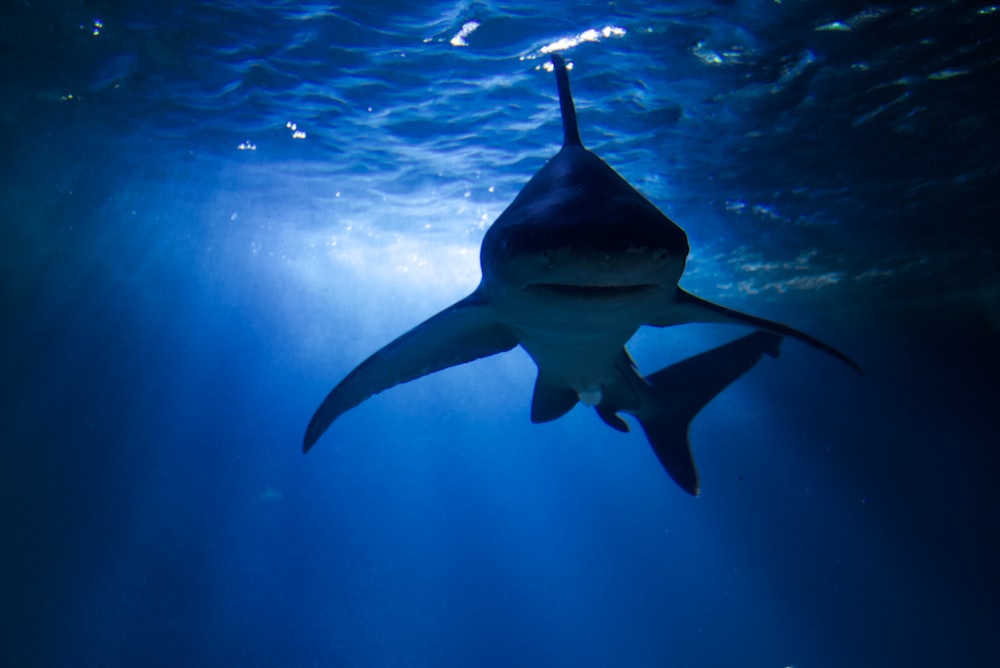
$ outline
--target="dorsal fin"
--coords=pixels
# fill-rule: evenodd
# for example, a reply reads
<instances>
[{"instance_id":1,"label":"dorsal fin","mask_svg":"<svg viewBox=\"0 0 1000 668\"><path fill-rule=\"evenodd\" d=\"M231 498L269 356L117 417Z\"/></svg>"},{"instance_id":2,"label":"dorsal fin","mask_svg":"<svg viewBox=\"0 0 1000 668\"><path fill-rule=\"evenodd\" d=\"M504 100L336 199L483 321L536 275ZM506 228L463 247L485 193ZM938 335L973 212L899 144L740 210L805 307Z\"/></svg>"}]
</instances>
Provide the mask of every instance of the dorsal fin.
<instances>
[{"instance_id":1,"label":"dorsal fin","mask_svg":"<svg viewBox=\"0 0 1000 668\"><path fill-rule=\"evenodd\" d=\"M563 146L582 146L577 123L575 108L571 93L566 63L560 55L553 53L551 58L556 76L564 134Z\"/></svg>"}]
</instances>

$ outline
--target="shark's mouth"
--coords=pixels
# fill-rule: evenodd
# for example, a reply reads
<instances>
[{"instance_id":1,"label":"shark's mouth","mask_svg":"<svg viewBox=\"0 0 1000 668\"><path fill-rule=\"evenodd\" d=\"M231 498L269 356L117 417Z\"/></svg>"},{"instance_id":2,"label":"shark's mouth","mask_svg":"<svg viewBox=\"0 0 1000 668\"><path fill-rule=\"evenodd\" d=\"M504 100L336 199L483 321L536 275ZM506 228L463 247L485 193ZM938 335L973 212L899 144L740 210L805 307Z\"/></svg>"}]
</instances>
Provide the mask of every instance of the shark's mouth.
<instances>
[{"instance_id":1,"label":"shark's mouth","mask_svg":"<svg viewBox=\"0 0 1000 668\"><path fill-rule=\"evenodd\" d=\"M589 285L546 283L534 283L526 286L525 291L540 294L549 294L565 298L590 299L618 299L639 297L661 289L655 284L615 285Z\"/></svg>"}]
</instances>

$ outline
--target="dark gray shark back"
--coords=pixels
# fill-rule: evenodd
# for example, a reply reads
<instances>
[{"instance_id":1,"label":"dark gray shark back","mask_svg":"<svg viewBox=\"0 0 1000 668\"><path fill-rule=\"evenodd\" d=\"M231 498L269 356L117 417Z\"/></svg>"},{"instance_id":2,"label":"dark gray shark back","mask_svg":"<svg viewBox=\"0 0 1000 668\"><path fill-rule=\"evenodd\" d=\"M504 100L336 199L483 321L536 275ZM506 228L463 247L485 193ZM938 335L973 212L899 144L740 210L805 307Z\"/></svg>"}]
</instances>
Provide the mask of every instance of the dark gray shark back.
<instances>
[{"instance_id":1,"label":"dark gray shark back","mask_svg":"<svg viewBox=\"0 0 1000 668\"><path fill-rule=\"evenodd\" d=\"M686 233L599 156L583 146L565 60L556 53L551 57L556 78L563 129L563 146L528 182L487 231L480 249L480 261L485 285L495 282L522 283L561 283L565 278L525 278L523 270L534 271L533 264L541 266L552 276L567 266L558 259L570 255L577 259L614 256L620 263L593 268L592 286L615 284L626 262L633 270L637 262L648 264L649 272L658 272L655 281L642 281L662 286L671 294L683 271L689 249ZM619 272L614 276L601 276L599 272Z\"/></svg>"}]
</instances>

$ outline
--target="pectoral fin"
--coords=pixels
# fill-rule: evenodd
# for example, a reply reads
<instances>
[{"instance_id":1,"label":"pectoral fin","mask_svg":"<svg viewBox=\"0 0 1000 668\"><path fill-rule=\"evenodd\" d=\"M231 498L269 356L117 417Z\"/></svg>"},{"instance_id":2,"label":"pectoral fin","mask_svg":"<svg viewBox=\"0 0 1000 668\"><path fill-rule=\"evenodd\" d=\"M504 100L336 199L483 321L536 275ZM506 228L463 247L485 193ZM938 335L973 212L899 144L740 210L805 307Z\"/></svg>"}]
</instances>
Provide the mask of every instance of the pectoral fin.
<instances>
[{"instance_id":1,"label":"pectoral fin","mask_svg":"<svg viewBox=\"0 0 1000 668\"><path fill-rule=\"evenodd\" d=\"M348 410L358 405L373 395L395 386L447 368L510 350L519 343L513 333L494 318L490 309L482 302L477 292L469 296L427 320L376 352L347 375L328 395L314 414L305 433L303 451L307 453L333 421Z\"/></svg>"},{"instance_id":2,"label":"pectoral fin","mask_svg":"<svg viewBox=\"0 0 1000 668\"><path fill-rule=\"evenodd\" d=\"M672 304L653 322L647 323L652 326L663 327L687 323L717 323L742 324L798 340L833 356L852 367L859 373L863 373L861 367L853 360L832 346L787 325L733 310L698 297L678 287Z\"/></svg>"},{"instance_id":3,"label":"pectoral fin","mask_svg":"<svg viewBox=\"0 0 1000 668\"><path fill-rule=\"evenodd\" d=\"M578 402L578 393L567 386L549 382L539 373L535 385L531 408L531 423L543 423L552 421L561 417L571 410Z\"/></svg>"}]
</instances>

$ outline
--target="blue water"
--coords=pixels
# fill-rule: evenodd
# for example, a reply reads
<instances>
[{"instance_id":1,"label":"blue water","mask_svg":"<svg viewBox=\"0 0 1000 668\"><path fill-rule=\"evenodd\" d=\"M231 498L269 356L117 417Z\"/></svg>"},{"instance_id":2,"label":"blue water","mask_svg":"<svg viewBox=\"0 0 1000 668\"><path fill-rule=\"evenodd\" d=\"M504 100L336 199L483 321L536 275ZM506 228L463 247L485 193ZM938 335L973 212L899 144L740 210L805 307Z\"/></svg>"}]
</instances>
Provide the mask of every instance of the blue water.
<instances>
[{"instance_id":1,"label":"blue water","mask_svg":"<svg viewBox=\"0 0 1000 668\"><path fill-rule=\"evenodd\" d=\"M785 667L1000 665L997 568L1000 318L998 167L1000 9L987 3L718 2L77 2L8 2L0 12L0 263L0 453L0 664L7 666L560 666ZM731 387L696 418L690 434L702 479L702 496L691 499L667 478L641 434L614 433L582 406L549 425L527 419L535 367L521 350L452 369L383 393L342 417L308 457L300 453L305 424L327 391L369 353L476 288L482 233L558 146L561 136L553 75L541 68L553 47L570 59L583 141L686 229L693 249L682 285L706 298L795 325L845 350L866 368L864 377L793 340ZM640 332L629 347L646 373L744 333L732 327L687 326Z\"/></svg>"}]
</instances>

